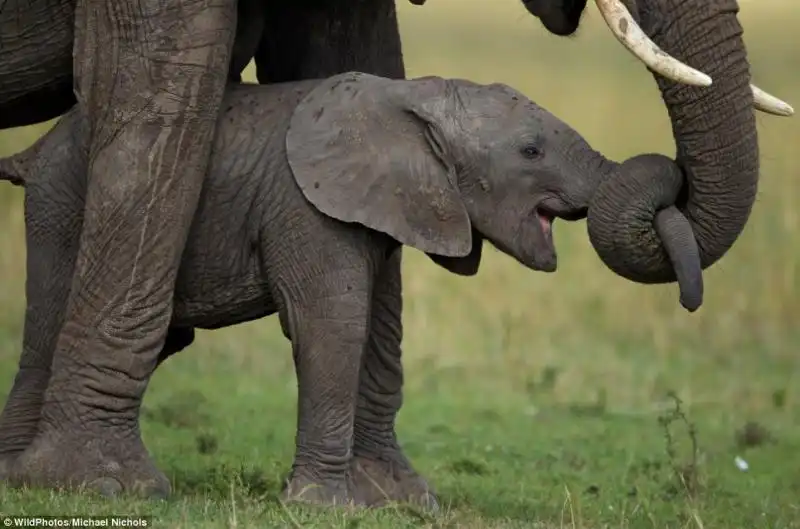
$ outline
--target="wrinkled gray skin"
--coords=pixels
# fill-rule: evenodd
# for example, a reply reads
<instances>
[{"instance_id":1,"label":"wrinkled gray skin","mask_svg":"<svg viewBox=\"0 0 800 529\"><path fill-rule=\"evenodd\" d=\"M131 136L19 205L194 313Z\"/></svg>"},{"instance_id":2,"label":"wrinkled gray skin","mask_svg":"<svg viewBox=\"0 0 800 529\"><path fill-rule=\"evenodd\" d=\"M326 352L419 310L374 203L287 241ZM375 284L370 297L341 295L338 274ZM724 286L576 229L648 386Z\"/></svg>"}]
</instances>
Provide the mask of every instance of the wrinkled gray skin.
<instances>
[{"instance_id":1,"label":"wrinkled gray skin","mask_svg":"<svg viewBox=\"0 0 800 529\"><path fill-rule=\"evenodd\" d=\"M162 345L170 317L174 281L200 190L227 74L235 71L254 44L259 83L328 76L351 69L397 78L405 76L393 0L278 0L239 18L249 24L235 29L235 0L167 2L174 9L161 9L164 0L77 0L75 85L90 119L90 186L71 303L52 360L24 351L12 394L0 419L0 469L26 448L26 460L39 462L18 470L37 483L76 482L98 483L111 476L129 491L138 483L151 483L154 495L169 491L140 439L137 408L160 353L192 339L190 333L171 344ZM649 284L684 277L692 295L682 296L687 308L696 307L703 296L697 274L676 273L672 266L696 249L706 268L727 252L744 227L756 193L758 149L749 83L749 67L733 0L626 0L626 5L650 37L669 54L711 75L715 83L710 88L692 88L656 78L674 127L677 154L673 170L665 169L662 157L637 159L621 165L601 186L589 212L589 236L604 262L622 276ZM0 0L0 128L53 117L70 108L73 82L62 74L72 56L66 3L61 0ZM523 3L553 34L569 35L578 28L585 0L527 0ZM81 461L57 480L37 470L51 464L55 468L65 452ZM15 115L7 111L23 102L35 115ZM619 224L617 207L627 208L630 225ZM652 182L652 192L639 196L630 193ZM116 395L115 407L101 407L109 395ZM104 259L105 248L115 248L116 259ZM7 54L22 53L20 61L9 61ZM680 178L656 179L658 174L677 174ZM102 452L82 450L85 446L102 446ZM674 243L662 240L670 232Z\"/></svg>"},{"instance_id":2,"label":"wrinkled gray skin","mask_svg":"<svg viewBox=\"0 0 800 529\"><path fill-rule=\"evenodd\" d=\"M433 493L403 455L394 433L395 416L401 402L401 244L413 246L456 274L473 275L478 269L484 239L533 270L553 271L557 266L550 228L551 217L581 219L601 178L616 167L596 152L574 130L509 87L430 77L401 82L352 72L326 80L272 85L234 85L228 89L210 168L180 266L171 317L172 331L220 328L278 313L283 331L292 342L299 392L296 454L285 496L310 501L376 505L387 499L436 505ZM88 124L77 110L71 112L29 150L0 162L0 178L25 186L28 278L24 345L26 354L46 357L54 347L65 315L70 282L77 256L86 195ZM81 482L94 476L72 456L36 461L27 451L21 462L50 484L72 475ZM97 405L113 407L116 399L109 394ZM90 453L103 448L90 443L82 449ZM122 486L108 479L98 488ZM163 487L161 483L141 482L142 487ZM260 133L268 123L271 134Z\"/></svg>"},{"instance_id":3,"label":"wrinkled gray skin","mask_svg":"<svg viewBox=\"0 0 800 529\"><path fill-rule=\"evenodd\" d=\"M0 0L0 130L34 124L56 118L69 110L76 102L73 86L73 48L76 0ZM237 4L238 23L229 68L229 80L241 80L241 73L252 58L265 28L266 11L260 0L240 0Z\"/></svg>"},{"instance_id":4,"label":"wrinkled gray skin","mask_svg":"<svg viewBox=\"0 0 800 529\"><path fill-rule=\"evenodd\" d=\"M74 1L57 0L0 0L0 129L33 124L56 117L71 107L75 102L72 86L72 56L74 13Z\"/></svg>"},{"instance_id":5,"label":"wrinkled gray skin","mask_svg":"<svg viewBox=\"0 0 800 529\"><path fill-rule=\"evenodd\" d=\"M161 497L169 493L169 482L154 466L140 436L138 405L162 353L191 341L191 332L167 336L178 269L207 168L215 126L223 112L222 97L227 77L254 55L260 83L327 77L356 69L396 79L405 77L393 0L278 0L268 3L257 17L242 12L264 3L229 0L78 0L71 6L60 0L0 0L0 62L3 74L0 89L0 128L56 117L78 99L88 117L89 148L86 209L63 327L52 351L44 356L25 350L0 422L0 475L13 462L15 475L24 481L52 487L67 484L110 492L121 490ZM68 83L64 74L72 56L79 58ZM70 31L66 10L74 7L74 31ZM62 454L70 454L74 465L64 467ZM21 100L27 108L40 108L31 115L22 110ZM237 25L237 5L245 25Z\"/></svg>"}]
</instances>

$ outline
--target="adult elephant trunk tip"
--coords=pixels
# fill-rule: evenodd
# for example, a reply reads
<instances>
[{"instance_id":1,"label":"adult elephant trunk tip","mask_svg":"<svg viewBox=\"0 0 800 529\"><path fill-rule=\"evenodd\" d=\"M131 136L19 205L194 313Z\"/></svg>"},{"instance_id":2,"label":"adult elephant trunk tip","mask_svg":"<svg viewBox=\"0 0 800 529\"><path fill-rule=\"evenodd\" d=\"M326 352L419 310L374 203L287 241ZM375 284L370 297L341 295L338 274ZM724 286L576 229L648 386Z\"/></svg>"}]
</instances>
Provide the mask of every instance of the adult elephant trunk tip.
<instances>
[{"instance_id":1,"label":"adult elephant trunk tip","mask_svg":"<svg viewBox=\"0 0 800 529\"><path fill-rule=\"evenodd\" d=\"M678 282L680 294L679 299L681 305L689 312L694 312L702 305L704 290L702 271L699 249L688 219L673 205L658 212L655 217L654 225L672 264Z\"/></svg>"}]
</instances>

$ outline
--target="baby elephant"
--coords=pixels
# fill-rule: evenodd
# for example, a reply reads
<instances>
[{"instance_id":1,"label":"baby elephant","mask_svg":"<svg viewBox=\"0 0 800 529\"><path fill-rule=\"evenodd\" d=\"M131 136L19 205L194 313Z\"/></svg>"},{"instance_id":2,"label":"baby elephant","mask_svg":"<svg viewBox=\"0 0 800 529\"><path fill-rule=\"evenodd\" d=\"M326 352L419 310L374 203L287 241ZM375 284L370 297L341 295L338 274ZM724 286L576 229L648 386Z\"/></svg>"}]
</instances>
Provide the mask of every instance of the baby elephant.
<instances>
[{"instance_id":1,"label":"baby elephant","mask_svg":"<svg viewBox=\"0 0 800 529\"><path fill-rule=\"evenodd\" d=\"M437 503L434 495L406 458L397 441L394 424L402 399L401 334L401 246L413 246L453 273L472 276L478 269L484 239L532 270L555 271L557 261L550 227L554 218L582 219L596 187L613 166L567 125L508 86L429 77L398 81L353 72L326 79L274 85L238 85L228 88L211 164L177 280L172 325L166 353L189 344L193 328L214 329L278 313L283 331L292 344L299 390L296 453L284 497L319 503L348 502L370 506L386 500ZM61 325L78 249L86 189L88 131L80 111L73 110L31 148L0 163L0 177L25 187L27 242L27 309L20 369L0 423L3 430L16 432L18 454L33 437L57 334ZM48 483L72 484L64 476L77 476L109 493L147 486L153 492L170 490L166 478L148 462L146 452L122 440L94 451L79 448L45 468L27 452L14 463L14 476L44 476ZM145 265L158 269L158 249L147 253ZM156 366L136 367L147 377Z\"/></svg>"}]
</instances>

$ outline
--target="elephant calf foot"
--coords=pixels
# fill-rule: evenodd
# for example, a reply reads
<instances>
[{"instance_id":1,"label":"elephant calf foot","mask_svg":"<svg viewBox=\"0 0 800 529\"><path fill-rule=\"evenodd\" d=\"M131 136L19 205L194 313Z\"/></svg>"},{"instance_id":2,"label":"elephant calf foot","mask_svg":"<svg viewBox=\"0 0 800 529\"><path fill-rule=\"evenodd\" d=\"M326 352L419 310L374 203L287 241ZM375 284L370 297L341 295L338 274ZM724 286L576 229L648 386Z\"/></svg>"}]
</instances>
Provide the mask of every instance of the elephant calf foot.
<instances>
[{"instance_id":1,"label":"elephant calf foot","mask_svg":"<svg viewBox=\"0 0 800 529\"><path fill-rule=\"evenodd\" d=\"M79 489L111 497L126 494L148 498L166 498L170 492L170 483L164 474L156 468L137 432L131 431L122 432L89 430L72 431L68 432L49 433L36 438L30 447L24 451L14 463L10 475L12 484L36 487Z\"/></svg>"},{"instance_id":2,"label":"elephant calf foot","mask_svg":"<svg viewBox=\"0 0 800 529\"><path fill-rule=\"evenodd\" d=\"M438 511L439 506L436 495L427 484L426 480L415 471L402 453L398 451L388 456L373 457L364 455L355 455L351 461L351 473L353 485L353 493L361 502L371 506L377 506L390 502L413 504L432 511Z\"/></svg>"},{"instance_id":3,"label":"elephant calf foot","mask_svg":"<svg viewBox=\"0 0 800 529\"><path fill-rule=\"evenodd\" d=\"M303 503L324 506L360 506L361 504L353 495L350 477L345 473L341 478L322 478L316 477L309 473L295 470L287 480L281 495L281 500L290 503Z\"/></svg>"}]
</instances>

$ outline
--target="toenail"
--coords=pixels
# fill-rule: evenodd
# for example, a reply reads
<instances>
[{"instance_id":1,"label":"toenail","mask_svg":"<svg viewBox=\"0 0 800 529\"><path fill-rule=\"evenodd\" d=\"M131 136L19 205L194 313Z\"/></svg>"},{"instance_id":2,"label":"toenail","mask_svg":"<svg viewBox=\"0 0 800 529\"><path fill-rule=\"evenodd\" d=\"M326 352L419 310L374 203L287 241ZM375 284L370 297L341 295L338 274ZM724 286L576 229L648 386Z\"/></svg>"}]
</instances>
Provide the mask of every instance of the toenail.
<instances>
[{"instance_id":1,"label":"toenail","mask_svg":"<svg viewBox=\"0 0 800 529\"><path fill-rule=\"evenodd\" d=\"M169 496L170 492L169 488L160 486L157 483L147 482L145 483L137 483L134 487L135 491L141 496L147 499L158 500L166 500Z\"/></svg>"},{"instance_id":2,"label":"toenail","mask_svg":"<svg viewBox=\"0 0 800 529\"><path fill-rule=\"evenodd\" d=\"M114 478L106 477L99 478L92 481L87 484L87 488L94 490L103 496L110 497L116 496L121 493L123 488L120 482Z\"/></svg>"}]
</instances>

